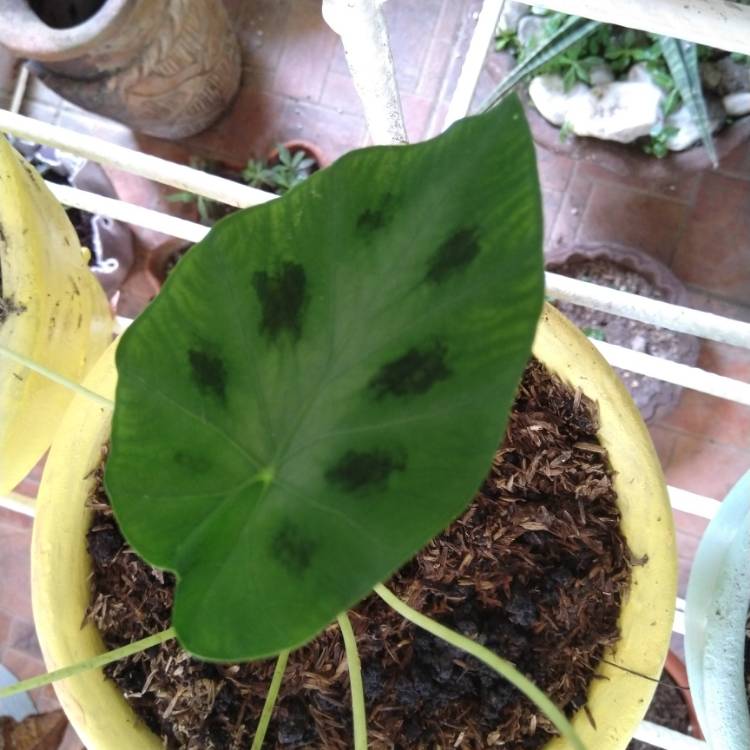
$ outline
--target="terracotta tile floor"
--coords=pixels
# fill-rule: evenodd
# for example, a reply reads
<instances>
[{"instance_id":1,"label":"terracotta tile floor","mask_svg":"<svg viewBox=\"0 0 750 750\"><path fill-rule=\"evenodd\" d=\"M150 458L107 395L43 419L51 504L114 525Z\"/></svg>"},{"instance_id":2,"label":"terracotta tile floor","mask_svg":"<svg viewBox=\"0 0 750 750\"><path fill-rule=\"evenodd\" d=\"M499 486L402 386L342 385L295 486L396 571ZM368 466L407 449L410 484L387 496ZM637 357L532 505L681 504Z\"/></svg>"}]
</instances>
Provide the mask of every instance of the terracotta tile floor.
<instances>
[{"instance_id":1,"label":"terracotta tile floor","mask_svg":"<svg viewBox=\"0 0 750 750\"><path fill-rule=\"evenodd\" d=\"M658 177L646 179L630 169L628 157L602 162L538 149L544 200L547 244L568 244L580 241L609 241L637 245L664 261L690 286L693 306L750 322L750 141L744 142L723 160L719 170L673 173L665 166ZM195 154L241 163L251 156L264 156L276 142L301 137L319 144L329 161L367 142L366 127L338 40L320 18L320 0L226 0L246 52L242 87L230 110L217 124L199 136L174 143L133 134L122 126L84 112L60 100L36 83L25 104L26 113L185 163ZM386 6L409 138L417 140L439 131L480 4L479 0L392 0ZM650 428L669 483L719 499L750 465L750 408L686 391L676 411ZM28 565L30 521L0 510L0 661L22 677L43 671L31 620ZM139 256L119 302L119 313L134 316L150 301L153 291L142 273L148 253L166 239L158 233L136 229ZM700 367L750 381L750 352L704 342ZM163 200L169 190L113 170L110 175L123 199L177 213L179 205ZM680 592L683 596L690 562L706 522L680 512L676 516L680 562ZM498 64L491 52L481 82L479 97L497 78ZM0 49L0 95L7 92L12 61ZM41 709L54 704L49 689L33 696ZM33 496L38 482L38 470L20 489ZM71 736L65 748L78 747Z\"/></svg>"}]
</instances>

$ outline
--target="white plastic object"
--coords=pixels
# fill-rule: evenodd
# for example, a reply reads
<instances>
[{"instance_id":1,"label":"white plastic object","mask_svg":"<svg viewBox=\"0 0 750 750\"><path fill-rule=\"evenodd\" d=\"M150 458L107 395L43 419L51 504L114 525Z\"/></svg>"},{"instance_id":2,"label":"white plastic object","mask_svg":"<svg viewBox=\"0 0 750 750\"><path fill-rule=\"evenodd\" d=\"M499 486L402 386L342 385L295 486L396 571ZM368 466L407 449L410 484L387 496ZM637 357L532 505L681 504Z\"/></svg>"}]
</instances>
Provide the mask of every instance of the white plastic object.
<instances>
[{"instance_id":1,"label":"white plastic object","mask_svg":"<svg viewBox=\"0 0 750 750\"><path fill-rule=\"evenodd\" d=\"M702 729L712 750L748 750L750 746L750 712L748 708L744 670L745 629L750 600L750 471L737 482L724 500L717 514L706 530L693 563L686 599L686 661L691 692Z\"/></svg>"}]
</instances>

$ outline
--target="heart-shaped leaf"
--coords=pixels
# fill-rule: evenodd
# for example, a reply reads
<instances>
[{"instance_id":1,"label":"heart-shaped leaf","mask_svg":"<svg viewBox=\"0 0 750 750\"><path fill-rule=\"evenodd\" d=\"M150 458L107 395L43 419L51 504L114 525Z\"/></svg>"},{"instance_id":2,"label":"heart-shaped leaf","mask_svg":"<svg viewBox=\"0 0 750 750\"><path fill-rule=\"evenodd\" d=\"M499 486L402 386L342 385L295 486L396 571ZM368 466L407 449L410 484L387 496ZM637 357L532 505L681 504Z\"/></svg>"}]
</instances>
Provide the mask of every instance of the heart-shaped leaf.
<instances>
[{"instance_id":1,"label":"heart-shaped leaf","mask_svg":"<svg viewBox=\"0 0 750 750\"><path fill-rule=\"evenodd\" d=\"M119 378L106 482L118 520L129 542L149 562L179 575L172 621L185 648L206 659L233 660L261 658L304 643L365 595L463 511L488 470L530 348L542 300L541 211L533 148L520 105L514 97L487 114L464 120L435 140L411 146L369 148L349 154L276 201L229 216L183 259L159 296L124 335L117 354Z\"/></svg>"}]
</instances>

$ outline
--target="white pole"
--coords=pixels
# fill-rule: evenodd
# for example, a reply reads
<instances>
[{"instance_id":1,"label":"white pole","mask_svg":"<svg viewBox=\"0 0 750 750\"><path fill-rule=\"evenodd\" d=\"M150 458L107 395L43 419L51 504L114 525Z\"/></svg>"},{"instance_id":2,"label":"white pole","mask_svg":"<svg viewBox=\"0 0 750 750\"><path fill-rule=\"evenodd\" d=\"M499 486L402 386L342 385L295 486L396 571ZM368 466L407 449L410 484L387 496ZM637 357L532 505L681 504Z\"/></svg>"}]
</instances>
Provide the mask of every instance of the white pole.
<instances>
[{"instance_id":1,"label":"white pole","mask_svg":"<svg viewBox=\"0 0 750 750\"><path fill-rule=\"evenodd\" d=\"M672 304L547 272L545 276L545 293L554 299L582 305L604 312L608 312L680 332L750 349L750 324L709 313Z\"/></svg>"},{"instance_id":2,"label":"white pole","mask_svg":"<svg viewBox=\"0 0 750 750\"><path fill-rule=\"evenodd\" d=\"M82 156L88 159L154 180L182 190L202 195L236 207L247 207L270 201L278 196L273 194L186 166L115 144L99 138L0 109L0 132L5 132Z\"/></svg>"},{"instance_id":3,"label":"white pole","mask_svg":"<svg viewBox=\"0 0 750 750\"><path fill-rule=\"evenodd\" d=\"M62 204L106 216L192 242L198 242L207 235L209 228L194 222L116 199L109 198L68 186L47 182L47 186Z\"/></svg>"},{"instance_id":4,"label":"white pole","mask_svg":"<svg viewBox=\"0 0 750 750\"><path fill-rule=\"evenodd\" d=\"M591 340L611 365L625 369L721 398L750 406L750 384L683 364L598 340Z\"/></svg>"},{"instance_id":5,"label":"white pole","mask_svg":"<svg viewBox=\"0 0 750 750\"><path fill-rule=\"evenodd\" d=\"M644 720L639 726L634 734L634 738L653 746L665 750L709 750L707 743L692 737ZM726 720L730 720L728 716Z\"/></svg>"},{"instance_id":6,"label":"white pole","mask_svg":"<svg viewBox=\"0 0 750 750\"><path fill-rule=\"evenodd\" d=\"M506 0L484 0L462 67L443 125L443 130L469 113L472 99L486 58L488 49L493 39L500 15Z\"/></svg>"},{"instance_id":7,"label":"white pole","mask_svg":"<svg viewBox=\"0 0 750 750\"><path fill-rule=\"evenodd\" d=\"M370 134L375 144L394 144L405 143L407 139L385 18L381 8L385 0L323 0L322 10L325 21L341 38L347 61L355 87L362 102Z\"/></svg>"}]
</instances>

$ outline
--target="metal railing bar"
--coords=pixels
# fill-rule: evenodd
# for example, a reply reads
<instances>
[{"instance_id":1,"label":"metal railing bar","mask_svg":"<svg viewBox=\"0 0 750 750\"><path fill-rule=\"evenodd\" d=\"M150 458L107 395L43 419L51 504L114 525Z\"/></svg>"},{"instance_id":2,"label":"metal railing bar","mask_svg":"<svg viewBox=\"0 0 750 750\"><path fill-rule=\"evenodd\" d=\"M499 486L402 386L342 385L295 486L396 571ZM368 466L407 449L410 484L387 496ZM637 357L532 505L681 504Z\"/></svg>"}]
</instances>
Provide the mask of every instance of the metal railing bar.
<instances>
[{"instance_id":1,"label":"metal railing bar","mask_svg":"<svg viewBox=\"0 0 750 750\"><path fill-rule=\"evenodd\" d=\"M76 154L106 166L114 167L179 189L207 197L237 207L246 207L260 204L276 198L274 194L196 169L116 144L100 138L44 122L0 108L0 131Z\"/></svg>"},{"instance_id":2,"label":"metal railing bar","mask_svg":"<svg viewBox=\"0 0 750 750\"><path fill-rule=\"evenodd\" d=\"M553 273L547 272L545 292L551 299L573 303L695 336L750 349L750 324L718 315L617 290Z\"/></svg>"},{"instance_id":3,"label":"metal railing bar","mask_svg":"<svg viewBox=\"0 0 750 750\"><path fill-rule=\"evenodd\" d=\"M547 0L541 1L521 0L528 4L541 4L547 9L681 39L732 52L750 54L750 7L726 0L610 0Z\"/></svg>"},{"instance_id":4,"label":"metal railing bar","mask_svg":"<svg viewBox=\"0 0 750 750\"><path fill-rule=\"evenodd\" d=\"M591 340L592 344L601 352L612 366L617 367L681 386L716 397L736 402L750 407L750 384L701 369L598 340Z\"/></svg>"},{"instance_id":5,"label":"metal railing bar","mask_svg":"<svg viewBox=\"0 0 750 750\"><path fill-rule=\"evenodd\" d=\"M506 0L484 0L469 45L443 124L443 130L469 113L472 99L487 55L488 49L493 40L499 17Z\"/></svg>"}]
</instances>

